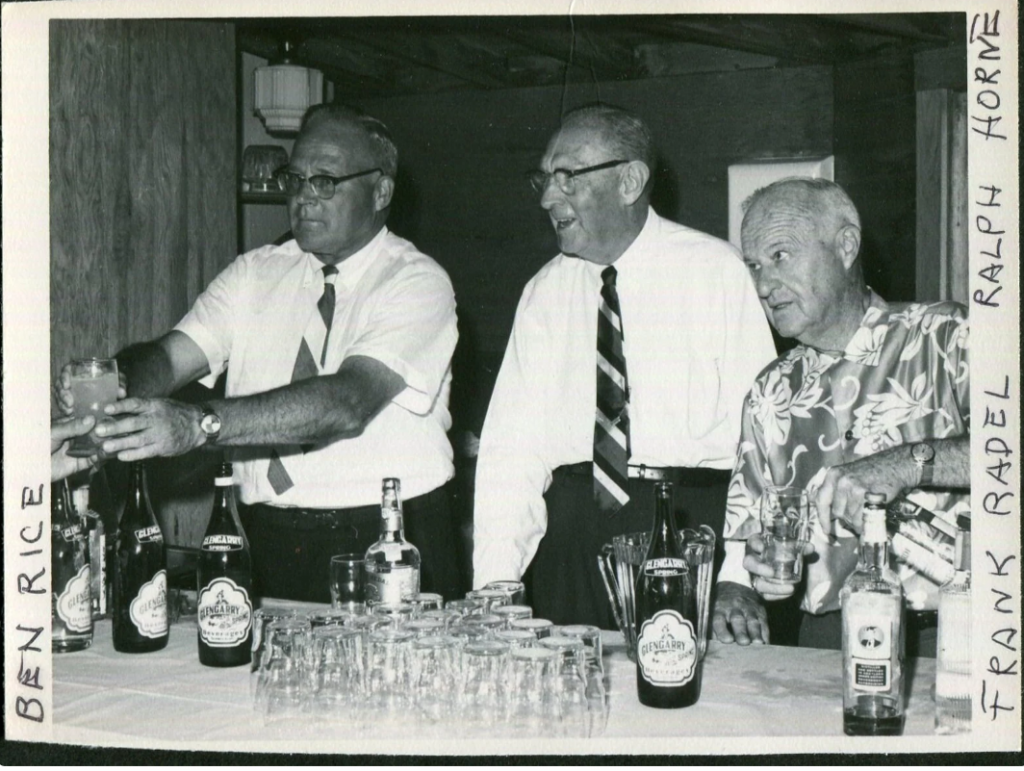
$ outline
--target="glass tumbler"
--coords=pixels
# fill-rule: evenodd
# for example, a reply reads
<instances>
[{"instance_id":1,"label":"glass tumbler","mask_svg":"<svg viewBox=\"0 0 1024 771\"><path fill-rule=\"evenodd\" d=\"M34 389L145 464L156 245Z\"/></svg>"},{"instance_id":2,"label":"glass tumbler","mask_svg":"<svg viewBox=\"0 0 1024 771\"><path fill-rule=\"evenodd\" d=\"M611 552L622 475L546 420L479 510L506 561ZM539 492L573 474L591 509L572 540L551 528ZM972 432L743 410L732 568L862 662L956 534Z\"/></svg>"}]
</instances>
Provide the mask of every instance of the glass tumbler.
<instances>
[{"instance_id":1,"label":"glass tumbler","mask_svg":"<svg viewBox=\"0 0 1024 771\"><path fill-rule=\"evenodd\" d=\"M416 715L420 722L448 730L454 716L456 703L457 685L460 669L460 647L457 640L449 636L435 635L417 638L413 641L411 655L411 692Z\"/></svg>"},{"instance_id":2,"label":"glass tumbler","mask_svg":"<svg viewBox=\"0 0 1024 771\"><path fill-rule=\"evenodd\" d=\"M510 647L505 643L492 639L467 642L461 652L462 676L458 710L462 726L470 736L492 736L504 727L507 688L506 673Z\"/></svg>"},{"instance_id":3,"label":"glass tumbler","mask_svg":"<svg viewBox=\"0 0 1024 771\"><path fill-rule=\"evenodd\" d=\"M513 735L522 737L555 736L560 717L560 707L554 678L557 652L537 646L513 649L510 654L508 706L507 711L509 724Z\"/></svg>"},{"instance_id":4,"label":"glass tumbler","mask_svg":"<svg viewBox=\"0 0 1024 771\"><path fill-rule=\"evenodd\" d=\"M553 635L538 642L538 646L554 652L556 656L553 676L559 707L558 735L566 737L587 737L589 728L588 704L584 662L585 657L583 641L576 638Z\"/></svg>"},{"instance_id":5,"label":"glass tumbler","mask_svg":"<svg viewBox=\"0 0 1024 771\"><path fill-rule=\"evenodd\" d=\"M411 663L410 659L414 637L413 633L393 628L384 628L370 633L367 637L366 706L370 717L377 722L390 723L400 719L411 708Z\"/></svg>"},{"instance_id":6,"label":"glass tumbler","mask_svg":"<svg viewBox=\"0 0 1024 771\"><path fill-rule=\"evenodd\" d=\"M365 660L365 636L360 630L341 626L323 626L312 630L312 702L314 713L323 718L332 719L350 718L360 704L364 694Z\"/></svg>"},{"instance_id":7,"label":"glass tumbler","mask_svg":"<svg viewBox=\"0 0 1024 771\"><path fill-rule=\"evenodd\" d=\"M465 599L481 601L482 605L482 613L490 613L494 607L511 604L510 599L508 594L502 591L491 589L481 589L468 592Z\"/></svg>"},{"instance_id":8,"label":"glass tumbler","mask_svg":"<svg viewBox=\"0 0 1024 771\"><path fill-rule=\"evenodd\" d=\"M512 580L498 580L486 584L483 589L500 591L508 595L510 604L523 604L525 600L525 586L523 582Z\"/></svg>"},{"instance_id":9,"label":"glass tumbler","mask_svg":"<svg viewBox=\"0 0 1024 771\"><path fill-rule=\"evenodd\" d=\"M505 628L510 628L512 621L517 620L531 618L533 614L532 608L530 606L514 604L509 604L492 608L491 613L499 616L505 620Z\"/></svg>"}]
</instances>

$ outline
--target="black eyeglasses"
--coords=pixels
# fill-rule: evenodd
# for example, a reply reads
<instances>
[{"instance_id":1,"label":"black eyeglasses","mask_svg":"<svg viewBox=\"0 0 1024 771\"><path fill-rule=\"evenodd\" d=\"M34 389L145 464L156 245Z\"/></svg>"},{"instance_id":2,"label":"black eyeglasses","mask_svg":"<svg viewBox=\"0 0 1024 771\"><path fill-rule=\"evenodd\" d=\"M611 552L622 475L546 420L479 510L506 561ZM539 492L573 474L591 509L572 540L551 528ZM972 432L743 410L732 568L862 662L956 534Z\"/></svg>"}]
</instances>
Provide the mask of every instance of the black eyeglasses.
<instances>
[{"instance_id":1,"label":"black eyeglasses","mask_svg":"<svg viewBox=\"0 0 1024 771\"><path fill-rule=\"evenodd\" d=\"M350 180L377 172L383 173L382 169L374 168L339 177L323 174L306 177L286 169L279 169L274 176L276 181L281 190L290 197L300 194L307 181L318 198L328 200L335 195L337 185Z\"/></svg>"},{"instance_id":2,"label":"black eyeglasses","mask_svg":"<svg viewBox=\"0 0 1024 771\"><path fill-rule=\"evenodd\" d=\"M528 172L527 179L537 194L543 194L548 184L549 180L553 177L560 190L567 195L572 195L575 191L575 178L581 175L610 168L631 162L623 159L609 161L588 167L573 170L558 168L549 173L539 169Z\"/></svg>"}]
</instances>

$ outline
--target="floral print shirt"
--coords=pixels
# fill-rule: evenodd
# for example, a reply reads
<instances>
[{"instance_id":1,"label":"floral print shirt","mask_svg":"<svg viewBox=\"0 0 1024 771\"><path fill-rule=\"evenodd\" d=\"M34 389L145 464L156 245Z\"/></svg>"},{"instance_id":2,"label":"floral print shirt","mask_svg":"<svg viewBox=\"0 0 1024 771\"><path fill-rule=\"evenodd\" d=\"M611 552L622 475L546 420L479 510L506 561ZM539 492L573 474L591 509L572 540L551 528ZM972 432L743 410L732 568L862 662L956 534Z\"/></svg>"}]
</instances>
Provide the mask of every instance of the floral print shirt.
<instances>
[{"instance_id":1,"label":"floral print shirt","mask_svg":"<svg viewBox=\"0 0 1024 771\"><path fill-rule=\"evenodd\" d=\"M761 494L767 485L817 487L829 468L906 443L969 435L970 427L967 311L953 302L889 305L872 291L870 307L844 352L821 351L802 344L783 355L761 372L745 401L740 442L730 485L724 533L725 539L745 539L758 531ZM819 525L815 525L812 540L817 554L808 558L802 609L817 614L839 609L839 589L857 563L857 539L847 530L832 546ZM955 525L957 515L969 513L969 493L915 490L909 498ZM922 610L937 607L937 585L907 565L897 562L909 607Z\"/></svg>"}]
</instances>

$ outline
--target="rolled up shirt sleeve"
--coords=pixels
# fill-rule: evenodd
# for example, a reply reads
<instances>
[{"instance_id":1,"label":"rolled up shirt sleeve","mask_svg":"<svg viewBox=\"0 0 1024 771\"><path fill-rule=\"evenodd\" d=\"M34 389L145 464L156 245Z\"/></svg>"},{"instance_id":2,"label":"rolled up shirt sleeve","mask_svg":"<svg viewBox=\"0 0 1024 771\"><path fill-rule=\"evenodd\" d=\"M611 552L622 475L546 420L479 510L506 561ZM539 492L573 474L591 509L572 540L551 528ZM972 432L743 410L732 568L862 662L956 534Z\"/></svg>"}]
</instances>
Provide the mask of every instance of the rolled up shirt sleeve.
<instances>
[{"instance_id":1,"label":"rolled up shirt sleeve","mask_svg":"<svg viewBox=\"0 0 1024 771\"><path fill-rule=\"evenodd\" d=\"M448 277L440 270L429 264L406 265L390 282L387 290L376 304L365 330L346 352L346 356L365 356L377 360L403 378L407 387L394 399L395 403L416 415L425 415L431 412L445 380L458 337L454 293Z\"/></svg>"}]
</instances>

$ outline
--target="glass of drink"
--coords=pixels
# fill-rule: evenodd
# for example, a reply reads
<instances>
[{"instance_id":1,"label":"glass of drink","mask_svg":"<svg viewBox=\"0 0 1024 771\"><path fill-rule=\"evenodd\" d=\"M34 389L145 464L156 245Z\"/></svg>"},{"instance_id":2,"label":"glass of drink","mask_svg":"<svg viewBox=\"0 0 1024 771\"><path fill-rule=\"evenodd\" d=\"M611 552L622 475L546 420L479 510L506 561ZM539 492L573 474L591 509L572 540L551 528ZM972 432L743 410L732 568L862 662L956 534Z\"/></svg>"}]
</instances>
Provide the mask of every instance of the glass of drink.
<instances>
[{"instance_id":1,"label":"glass of drink","mask_svg":"<svg viewBox=\"0 0 1024 771\"><path fill-rule=\"evenodd\" d=\"M803 555L804 548L810 539L810 527L808 493L804 488L769 486L764 492L761 504L761 531L764 544L763 561L772 566L774 576L765 579L776 583L795 584L801 580L804 560Z\"/></svg>"},{"instance_id":2,"label":"glass of drink","mask_svg":"<svg viewBox=\"0 0 1024 771\"><path fill-rule=\"evenodd\" d=\"M366 576L364 568L364 556L359 554L343 554L331 556L330 564L330 590L333 609L355 609L362 606L365 600L365 588Z\"/></svg>"},{"instance_id":3,"label":"glass of drink","mask_svg":"<svg viewBox=\"0 0 1024 771\"><path fill-rule=\"evenodd\" d=\"M88 358L71 361L70 388L73 399L73 415L77 420L90 414L94 416L97 425L107 417L103 409L117 400L119 381L116 359L106 359ZM68 455L74 457L88 457L102 453L101 446L102 440L92 431L87 434L71 439L67 451Z\"/></svg>"}]
</instances>

